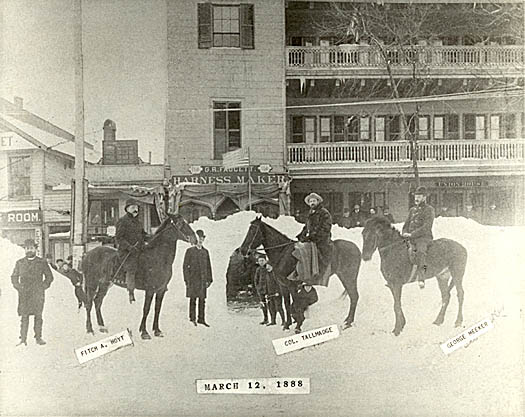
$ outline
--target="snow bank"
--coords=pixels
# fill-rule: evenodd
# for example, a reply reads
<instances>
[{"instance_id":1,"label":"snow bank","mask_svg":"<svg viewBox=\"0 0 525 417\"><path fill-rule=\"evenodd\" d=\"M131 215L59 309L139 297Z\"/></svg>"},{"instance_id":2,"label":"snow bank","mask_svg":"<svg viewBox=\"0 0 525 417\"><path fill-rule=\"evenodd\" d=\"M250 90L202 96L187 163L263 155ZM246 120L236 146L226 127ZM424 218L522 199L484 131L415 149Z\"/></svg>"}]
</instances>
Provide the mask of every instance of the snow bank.
<instances>
[{"instance_id":1,"label":"snow bank","mask_svg":"<svg viewBox=\"0 0 525 417\"><path fill-rule=\"evenodd\" d=\"M173 271L161 318L161 326L167 337L146 342L136 338L134 348L126 348L81 366L75 360L73 349L103 338L101 334L86 336L84 312L77 312L73 288L67 279L54 271L55 281L46 294L44 335L49 344L42 348L31 342L27 348L16 348L19 321L16 312L16 292L11 287L9 279L15 260L24 255L22 249L0 239L0 308L1 414L122 415L144 414L197 415L253 415L255 409L263 409L265 415L371 415L485 415L498 416L522 414L522 331L520 313L521 281L525 265L524 228L484 226L463 218L437 218L434 227L435 236L455 239L467 248L469 256L464 282L465 291L464 322L465 328L493 314L495 328L464 349L445 356L438 345L462 331L453 327L457 306L454 289L444 325L438 327L431 325L442 303L436 281L429 281L424 291L412 284L403 288L403 309L408 323L400 337L391 336L394 320L391 295L380 272L377 251L370 262L362 263L358 280L359 298L355 326L334 341L278 357L274 353L270 340L284 336L282 330L258 325L259 311L230 312L226 307L225 278L229 256L242 242L255 213L241 212L216 222L203 218L191 226L195 229L203 229L207 236L205 245L210 251L214 277L207 302L207 316L212 328L194 327L189 323L181 269L187 243L179 243ZM268 396L197 396L194 384L196 378L265 377L270 376L299 376L311 378L313 390L309 396L291 396L277 400ZM139 291L137 304L129 305L125 290L113 286L106 297L103 312L111 334L128 327L136 334L141 315L143 295ZM338 298L343 289L337 278L332 277L329 287L319 289L320 301L311 310L304 330L342 322L348 312L349 300ZM266 222L293 238L303 227L289 216ZM348 230L333 226L333 238L346 238L362 246L361 229Z\"/></svg>"}]
</instances>

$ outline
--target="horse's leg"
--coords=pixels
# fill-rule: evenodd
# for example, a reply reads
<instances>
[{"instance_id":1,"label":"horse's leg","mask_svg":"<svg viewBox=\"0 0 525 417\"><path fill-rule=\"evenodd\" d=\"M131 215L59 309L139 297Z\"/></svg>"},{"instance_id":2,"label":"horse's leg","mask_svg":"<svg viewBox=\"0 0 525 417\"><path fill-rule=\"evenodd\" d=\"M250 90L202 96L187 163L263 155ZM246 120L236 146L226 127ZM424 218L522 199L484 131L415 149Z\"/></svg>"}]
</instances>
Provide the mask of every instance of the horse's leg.
<instances>
[{"instance_id":1,"label":"horse's leg","mask_svg":"<svg viewBox=\"0 0 525 417\"><path fill-rule=\"evenodd\" d=\"M164 296L166 291L162 290L157 292L155 298L155 304L154 319L153 326L154 336L160 337L164 337L164 333L160 330L159 325L159 320L161 308Z\"/></svg>"},{"instance_id":2,"label":"horse's leg","mask_svg":"<svg viewBox=\"0 0 525 417\"><path fill-rule=\"evenodd\" d=\"M95 290L87 286L86 287L86 301L85 305L86 311L86 329L87 333L89 333L94 334L91 317L91 312Z\"/></svg>"},{"instance_id":3,"label":"horse's leg","mask_svg":"<svg viewBox=\"0 0 525 417\"><path fill-rule=\"evenodd\" d=\"M404 328L406 321L402 310L401 303L402 288L402 284L396 283L392 283L390 287L389 287L392 293L394 301L394 310L396 319L394 328L392 332L393 332L395 336L398 336Z\"/></svg>"},{"instance_id":4,"label":"horse's leg","mask_svg":"<svg viewBox=\"0 0 525 417\"><path fill-rule=\"evenodd\" d=\"M444 321L445 314L450 300L450 289L448 283L450 276L449 270L447 270L441 274L437 274L437 279L442 299L442 303L441 308L433 324L437 325L441 325Z\"/></svg>"},{"instance_id":5,"label":"horse's leg","mask_svg":"<svg viewBox=\"0 0 525 417\"><path fill-rule=\"evenodd\" d=\"M459 327L462 325L463 319L463 313L462 313L464 298L464 290L462 284L462 276L458 277L453 277L452 282L456 287L458 302L458 312L455 324L455 327Z\"/></svg>"},{"instance_id":6,"label":"horse's leg","mask_svg":"<svg viewBox=\"0 0 525 417\"><path fill-rule=\"evenodd\" d=\"M355 313L357 305L359 299L359 295L357 287L357 278L359 270L359 266L358 268L348 269L344 271L340 271L336 272L336 274L340 280L344 287L350 298L350 306L348 314L343 324L343 330L350 327L354 321L355 317Z\"/></svg>"},{"instance_id":7,"label":"horse's leg","mask_svg":"<svg viewBox=\"0 0 525 417\"><path fill-rule=\"evenodd\" d=\"M104 323L103 317L101 311L101 307L103 300L107 293L109 288L109 283L104 283L99 285L99 289L94 299L94 304L96 312L97 320L99 327L99 331L103 333L107 333L108 331Z\"/></svg>"},{"instance_id":8,"label":"horse's leg","mask_svg":"<svg viewBox=\"0 0 525 417\"><path fill-rule=\"evenodd\" d=\"M142 339L147 340L151 339L151 337L147 331L146 328L146 323L147 319L150 309L154 293L153 291L146 291L145 296L143 308L143 315L139 329L141 336Z\"/></svg>"},{"instance_id":9,"label":"horse's leg","mask_svg":"<svg viewBox=\"0 0 525 417\"><path fill-rule=\"evenodd\" d=\"M284 324L283 325L283 330L289 330L290 327L292 323L291 310L291 293L290 289L284 286L281 286L282 294L283 294L284 304L286 316L286 320Z\"/></svg>"}]
</instances>

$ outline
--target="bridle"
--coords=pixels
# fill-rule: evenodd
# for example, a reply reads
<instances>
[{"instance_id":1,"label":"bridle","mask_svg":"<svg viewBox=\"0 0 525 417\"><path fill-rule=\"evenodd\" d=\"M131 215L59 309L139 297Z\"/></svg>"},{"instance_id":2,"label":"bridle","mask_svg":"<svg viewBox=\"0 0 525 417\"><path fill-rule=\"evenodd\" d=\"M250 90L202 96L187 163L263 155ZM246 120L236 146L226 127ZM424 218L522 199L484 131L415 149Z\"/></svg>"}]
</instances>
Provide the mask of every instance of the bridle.
<instances>
[{"instance_id":1,"label":"bridle","mask_svg":"<svg viewBox=\"0 0 525 417\"><path fill-rule=\"evenodd\" d=\"M260 253L255 249L251 248L252 245L255 240L256 237L260 231L260 224L258 224L257 227L256 231L251 240L249 245L248 246L248 251L255 251L256 253ZM265 251L282 247L286 247L297 242L292 240L292 241L286 243L268 247L264 247Z\"/></svg>"},{"instance_id":2,"label":"bridle","mask_svg":"<svg viewBox=\"0 0 525 417\"><path fill-rule=\"evenodd\" d=\"M169 220L169 224L162 230L158 233L154 235L152 239L147 243L150 244L154 241L161 235L169 229L173 228L174 229L183 236L184 240L188 242L189 240L190 242L190 237L187 235L182 231L180 226L184 221L182 217L180 217L174 222L172 218L170 216Z\"/></svg>"}]
</instances>

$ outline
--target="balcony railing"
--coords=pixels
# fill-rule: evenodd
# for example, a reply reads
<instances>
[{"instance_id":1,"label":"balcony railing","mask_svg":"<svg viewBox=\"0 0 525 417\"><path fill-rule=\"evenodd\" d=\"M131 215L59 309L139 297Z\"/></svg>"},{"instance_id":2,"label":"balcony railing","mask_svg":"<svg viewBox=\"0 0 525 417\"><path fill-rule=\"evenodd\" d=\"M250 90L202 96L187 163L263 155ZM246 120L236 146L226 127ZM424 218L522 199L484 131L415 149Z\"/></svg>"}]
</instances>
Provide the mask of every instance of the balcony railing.
<instances>
[{"instance_id":1,"label":"balcony railing","mask_svg":"<svg viewBox=\"0 0 525 417\"><path fill-rule=\"evenodd\" d=\"M388 48L385 54L393 67L411 67L415 64L421 68L430 67L442 68L451 67L469 67L474 66L478 68L522 67L524 63L524 48L520 46L417 46L409 48ZM287 47L287 64L289 69L296 68L315 69L338 68L360 68L367 67L371 68L384 67L384 58L379 50L375 47L364 45L349 45L345 46L321 47Z\"/></svg>"},{"instance_id":2,"label":"balcony railing","mask_svg":"<svg viewBox=\"0 0 525 417\"><path fill-rule=\"evenodd\" d=\"M349 142L306 144L289 144L287 156L288 164L332 164L348 162L357 163L407 162L411 161L410 144L406 140L397 142ZM417 142L418 161L461 161L465 160L496 161L523 161L525 156L525 142L521 140L468 141L464 140L444 141L433 141Z\"/></svg>"}]
</instances>

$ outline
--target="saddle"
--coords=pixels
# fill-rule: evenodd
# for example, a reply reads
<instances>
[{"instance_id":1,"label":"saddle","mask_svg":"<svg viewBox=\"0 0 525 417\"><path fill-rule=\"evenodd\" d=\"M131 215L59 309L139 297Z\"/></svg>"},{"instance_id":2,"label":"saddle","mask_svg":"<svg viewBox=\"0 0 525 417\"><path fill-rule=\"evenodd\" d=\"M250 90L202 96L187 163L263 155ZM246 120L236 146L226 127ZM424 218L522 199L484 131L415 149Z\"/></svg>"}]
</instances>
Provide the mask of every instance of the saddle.
<instances>
[{"instance_id":1,"label":"saddle","mask_svg":"<svg viewBox=\"0 0 525 417\"><path fill-rule=\"evenodd\" d=\"M112 283L122 288L127 288L126 279L126 274L125 263L124 258L117 255L114 260L111 275L112 279ZM136 271L135 280L135 289L140 290L145 290L145 282L143 273L141 272L140 263Z\"/></svg>"},{"instance_id":2,"label":"saddle","mask_svg":"<svg viewBox=\"0 0 525 417\"><path fill-rule=\"evenodd\" d=\"M297 259L295 270L286 278L293 281L301 281L307 284L312 285L328 286L330 276L332 275L331 264L329 261L326 265L319 263L319 252L315 243L311 242L297 242L291 255ZM330 245L330 253L333 249L333 243L331 240Z\"/></svg>"}]
</instances>

